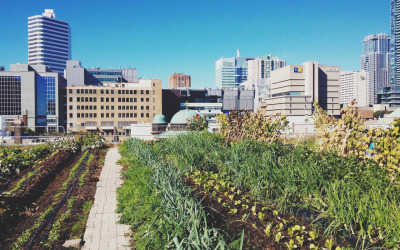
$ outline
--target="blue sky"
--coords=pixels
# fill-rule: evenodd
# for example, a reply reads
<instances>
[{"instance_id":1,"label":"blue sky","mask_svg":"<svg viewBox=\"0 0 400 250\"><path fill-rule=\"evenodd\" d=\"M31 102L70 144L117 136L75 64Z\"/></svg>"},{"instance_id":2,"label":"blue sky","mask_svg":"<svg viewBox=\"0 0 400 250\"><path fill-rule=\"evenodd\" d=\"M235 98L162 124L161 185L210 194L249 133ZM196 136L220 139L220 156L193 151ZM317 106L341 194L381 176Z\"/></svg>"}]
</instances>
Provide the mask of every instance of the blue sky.
<instances>
[{"instance_id":1,"label":"blue sky","mask_svg":"<svg viewBox=\"0 0 400 250\"><path fill-rule=\"evenodd\" d=\"M0 65L4 65L8 71L10 63L27 63L27 17L40 14L46 9L54 9L57 19L69 22L72 32L72 59L81 60L84 67L118 68L136 67L141 78L160 78L163 82L163 87L168 87L168 76L176 72L190 74L192 78L192 88L215 87L215 61L221 57L232 57L236 55L236 50L240 48L242 56L257 57L267 54L275 54L286 60L288 64L300 64L306 61L317 61L321 64L330 65L340 65L343 70L359 70L363 39L366 35L384 32L390 34L390 0L251 0L247 1L225 0L168 0L97 1L85 0L30 1L12 0L0 0L0 28L2 35L0 39Z\"/></svg>"}]
</instances>

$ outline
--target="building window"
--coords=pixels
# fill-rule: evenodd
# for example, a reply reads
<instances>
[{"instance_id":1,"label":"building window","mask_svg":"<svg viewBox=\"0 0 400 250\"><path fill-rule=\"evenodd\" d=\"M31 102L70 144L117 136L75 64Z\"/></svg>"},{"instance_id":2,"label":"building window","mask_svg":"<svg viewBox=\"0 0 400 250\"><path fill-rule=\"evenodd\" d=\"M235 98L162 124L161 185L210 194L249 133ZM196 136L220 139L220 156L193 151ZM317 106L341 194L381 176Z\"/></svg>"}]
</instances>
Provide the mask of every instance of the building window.
<instances>
[{"instance_id":1,"label":"building window","mask_svg":"<svg viewBox=\"0 0 400 250\"><path fill-rule=\"evenodd\" d=\"M141 94L143 95L144 94L144 90L141 90Z\"/></svg>"},{"instance_id":2,"label":"building window","mask_svg":"<svg viewBox=\"0 0 400 250\"><path fill-rule=\"evenodd\" d=\"M137 94L137 90L134 90L134 94Z\"/></svg>"},{"instance_id":3,"label":"building window","mask_svg":"<svg viewBox=\"0 0 400 250\"><path fill-rule=\"evenodd\" d=\"M114 90L111 90L111 94L114 94Z\"/></svg>"},{"instance_id":4,"label":"building window","mask_svg":"<svg viewBox=\"0 0 400 250\"><path fill-rule=\"evenodd\" d=\"M118 106L118 110L121 110L121 106Z\"/></svg>"},{"instance_id":5,"label":"building window","mask_svg":"<svg viewBox=\"0 0 400 250\"><path fill-rule=\"evenodd\" d=\"M141 106L141 110L144 110L144 106Z\"/></svg>"},{"instance_id":6,"label":"building window","mask_svg":"<svg viewBox=\"0 0 400 250\"><path fill-rule=\"evenodd\" d=\"M149 117L149 113L146 113L146 117Z\"/></svg>"},{"instance_id":7,"label":"building window","mask_svg":"<svg viewBox=\"0 0 400 250\"><path fill-rule=\"evenodd\" d=\"M69 107L69 110L72 110L73 108L73 106L71 104Z\"/></svg>"},{"instance_id":8,"label":"building window","mask_svg":"<svg viewBox=\"0 0 400 250\"><path fill-rule=\"evenodd\" d=\"M107 88L106 93L107 94L109 94L109 90Z\"/></svg>"},{"instance_id":9,"label":"building window","mask_svg":"<svg viewBox=\"0 0 400 250\"><path fill-rule=\"evenodd\" d=\"M114 118L114 113L111 113L111 118Z\"/></svg>"},{"instance_id":10,"label":"building window","mask_svg":"<svg viewBox=\"0 0 400 250\"><path fill-rule=\"evenodd\" d=\"M153 98L153 102L155 102L155 98Z\"/></svg>"},{"instance_id":11,"label":"building window","mask_svg":"<svg viewBox=\"0 0 400 250\"><path fill-rule=\"evenodd\" d=\"M77 102L80 102L80 97L77 97Z\"/></svg>"},{"instance_id":12,"label":"building window","mask_svg":"<svg viewBox=\"0 0 400 250\"><path fill-rule=\"evenodd\" d=\"M97 118L97 113L92 114L94 115L94 118Z\"/></svg>"},{"instance_id":13,"label":"building window","mask_svg":"<svg viewBox=\"0 0 400 250\"><path fill-rule=\"evenodd\" d=\"M93 92L95 95L97 91L95 90L93 90Z\"/></svg>"},{"instance_id":14,"label":"building window","mask_svg":"<svg viewBox=\"0 0 400 250\"><path fill-rule=\"evenodd\" d=\"M118 113L118 117L121 118L121 113Z\"/></svg>"},{"instance_id":15,"label":"building window","mask_svg":"<svg viewBox=\"0 0 400 250\"><path fill-rule=\"evenodd\" d=\"M146 106L146 110L149 110L149 106Z\"/></svg>"},{"instance_id":16,"label":"building window","mask_svg":"<svg viewBox=\"0 0 400 250\"><path fill-rule=\"evenodd\" d=\"M114 110L114 106L111 106L111 110Z\"/></svg>"},{"instance_id":17,"label":"building window","mask_svg":"<svg viewBox=\"0 0 400 250\"><path fill-rule=\"evenodd\" d=\"M125 90L122 90L122 94L125 94Z\"/></svg>"},{"instance_id":18,"label":"building window","mask_svg":"<svg viewBox=\"0 0 400 250\"><path fill-rule=\"evenodd\" d=\"M91 96L89 99L89 102L93 102L93 100Z\"/></svg>"},{"instance_id":19,"label":"building window","mask_svg":"<svg viewBox=\"0 0 400 250\"><path fill-rule=\"evenodd\" d=\"M101 113L101 118L104 118L104 113Z\"/></svg>"},{"instance_id":20,"label":"building window","mask_svg":"<svg viewBox=\"0 0 400 250\"><path fill-rule=\"evenodd\" d=\"M111 102L114 102L114 98L111 98Z\"/></svg>"},{"instance_id":21,"label":"building window","mask_svg":"<svg viewBox=\"0 0 400 250\"><path fill-rule=\"evenodd\" d=\"M130 90L130 94L132 95L133 94L133 90Z\"/></svg>"},{"instance_id":22,"label":"building window","mask_svg":"<svg viewBox=\"0 0 400 250\"><path fill-rule=\"evenodd\" d=\"M80 113L77 113L77 118L80 118Z\"/></svg>"},{"instance_id":23,"label":"building window","mask_svg":"<svg viewBox=\"0 0 400 250\"><path fill-rule=\"evenodd\" d=\"M121 94L121 90L118 90L118 94Z\"/></svg>"},{"instance_id":24,"label":"building window","mask_svg":"<svg viewBox=\"0 0 400 250\"><path fill-rule=\"evenodd\" d=\"M95 96L93 99L94 102L97 102L97 98Z\"/></svg>"},{"instance_id":25,"label":"building window","mask_svg":"<svg viewBox=\"0 0 400 250\"><path fill-rule=\"evenodd\" d=\"M85 102L88 102L88 97L85 97Z\"/></svg>"},{"instance_id":26,"label":"building window","mask_svg":"<svg viewBox=\"0 0 400 250\"><path fill-rule=\"evenodd\" d=\"M137 113L134 113L134 118L137 118Z\"/></svg>"},{"instance_id":27,"label":"building window","mask_svg":"<svg viewBox=\"0 0 400 250\"><path fill-rule=\"evenodd\" d=\"M104 106L101 106L101 110L104 110Z\"/></svg>"},{"instance_id":28,"label":"building window","mask_svg":"<svg viewBox=\"0 0 400 250\"><path fill-rule=\"evenodd\" d=\"M106 106L106 110L109 110L109 106Z\"/></svg>"},{"instance_id":29,"label":"building window","mask_svg":"<svg viewBox=\"0 0 400 250\"><path fill-rule=\"evenodd\" d=\"M121 102L121 98L118 98L118 102Z\"/></svg>"},{"instance_id":30,"label":"building window","mask_svg":"<svg viewBox=\"0 0 400 250\"><path fill-rule=\"evenodd\" d=\"M137 106L134 106L134 110L137 110Z\"/></svg>"},{"instance_id":31,"label":"building window","mask_svg":"<svg viewBox=\"0 0 400 250\"><path fill-rule=\"evenodd\" d=\"M70 118L73 118L73 114L71 112L69 115Z\"/></svg>"},{"instance_id":32,"label":"building window","mask_svg":"<svg viewBox=\"0 0 400 250\"><path fill-rule=\"evenodd\" d=\"M141 102L144 102L144 98L141 98Z\"/></svg>"},{"instance_id":33,"label":"building window","mask_svg":"<svg viewBox=\"0 0 400 250\"><path fill-rule=\"evenodd\" d=\"M101 90L100 93L103 94L104 94L104 90Z\"/></svg>"},{"instance_id":34,"label":"building window","mask_svg":"<svg viewBox=\"0 0 400 250\"><path fill-rule=\"evenodd\" d=\"M137 98L134 98L134 102L137 102Z\"/></svg>"},{"instance_id":35,"label":"building window","mask_svg":"<svg viewBox=\"0 0 400 250\"><path fill-rule=\"evenodd\" d=\"M89 94L92 94L92 89L89 89Z\"/></svg>"},{"instance_id":36,"label":"building window","mask_svg":"<svg viewBox=\"0 0 400 250\"><path fill-rule=\"evenodd\" d=\"M80 106L78 104L77 109L78 110L80 110Z\"/></svg>"},{"instance_id":37,"label":"building window","mask_svg":"<svg viewBox=\"0 0 400 250\"><path fill-rule=\"evenodd\" d=\"M106 118L109 118L109 113L106 113Z\"/></svg>"},{"instance_id":38,"label":"building window","mask_svg":"<svg viewBox=\"0 0 400 250\"><path fill-rule=\"evenodd\" d=\"M146 94L148 95L149 94L149 90L146 90Z\"/></svg>"},{"instance_id":39,"label":"building window","mask_svg":"<svg viewBox=\"0 0 400 250\"><path fill-rule=\"evenodd\" d=\"M69 89L69 93L72 94L72 89Z\"/></svg>"},{"instance_id":40,"label":"building window","mask_svg":"<svg viewBox=\"0 0 400 250\"><path fill-rule=\"evenodd\" d=\"M146 102L149 102L149 98L146 98Z\"/></svg>"},{"instance_id":41,"label":"building window","mask_svg":"<svg viewBox=\"0 0 400 250\"><path fill-rule=\"evenodd\" d=\"M144 117L144 113L141 113L141 117L143 118Z\"/></svg>"},{"instance_id":42,"label":"building window","mask_svg":"<svg viewBox=\"0 0 400 250\"><path fill-rule=\"evenodd\" d=\"M106 101L107 102L109 102L109 98L107 96Z\"/></svg>"}]
</instances>

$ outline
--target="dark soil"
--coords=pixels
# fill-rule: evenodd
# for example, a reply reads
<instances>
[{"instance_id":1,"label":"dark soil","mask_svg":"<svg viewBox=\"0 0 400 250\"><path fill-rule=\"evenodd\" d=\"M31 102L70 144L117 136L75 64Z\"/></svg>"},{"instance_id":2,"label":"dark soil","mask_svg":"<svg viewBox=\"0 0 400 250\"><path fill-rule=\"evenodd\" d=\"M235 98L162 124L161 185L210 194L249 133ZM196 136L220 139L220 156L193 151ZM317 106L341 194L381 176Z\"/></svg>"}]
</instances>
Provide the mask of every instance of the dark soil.
<instances>
[{"instance_id":1,"label":"dark soil","mask_svg":"<svg viewBox=\"0 0 400 250\"><path fill-rule=\"evenodd\" d=\"M273 215L272 211L267 213L263 222L258 217L253 215L250 208L248 209L242 209L241 205L235 206L233 202L221 192L216 192L215 196L205 191L203 187L198 185L190 177L186 177L185 182L188 186L194 187L194 191L199 195L205 210L208 215L207 221L212 224L213 227L220 228L227 232L234 239L239 239L244 228L244 243L245 249L288 249L285 243L288 243L290 238L287 233L287 228L297 225L304 226L306 227L305 231L312 231L312 225L300 216L295 216L289 213L283 214L279 214L280 219L279 220ZM266 221L278 224L285 219L284 228L281 232L283 237L278 244L275 240L273 232L269 238L264 231L267 225ZM304 244L301 248L297 242L294 243L301 249L310 249L311 242L307 240L307 237L304 237ZM313 243L323 247L326 239L319 237L317 242ZM237 209L237 213L232 213L230 209ZM245 215L249 216L244 222L242 217ZM234 200L240 199L236 193ZM349 245L346 243L342 242L338 245ZM259 206L257 212L259 212L262 206ZM220 198L221 203L217 201ZM226 206L222 206L224 202ZM318 235L322 235L321 231ZM275 209L270 207L273 211Z\"/></svg>"},{"instance_id":2,"label":"dark soil","mask_svg":"<svg viewBox=\"0 0 400 250\"><path fill-rule=\"evenodd\" d=\"M0 228L0 249L9 249L12 244L16 241L25 230L33 226L37 219L51 204L54 196L62 185L67 179L71 168L75 165L81 156L81 154L74 154L62 151L38 166L43 168L39 173L22 186L22 188L8 197L2 197L0 203L2 209L5 208L3 212L0 216L2 226ZM82 186L77 184L70 198L76 199L71 216L65 221L60 231L61 239L56 244L58 250L69 236L69 230L76 222L82 210L82 206L83 202L93 200L96 188L96 183L102 167L97 164L98 159L104 156L105 152L99 150L95 152L96 156L90 164L89 172L86 177L86 183ZM66 210L67 204L64 204L58 213L54 221ZM18 180L14 180L8 191L12 188ZM44 234L43 231L37 239L41 239ZM19 179L24 176L23 174Z\"/></svg>"}]
</instances>

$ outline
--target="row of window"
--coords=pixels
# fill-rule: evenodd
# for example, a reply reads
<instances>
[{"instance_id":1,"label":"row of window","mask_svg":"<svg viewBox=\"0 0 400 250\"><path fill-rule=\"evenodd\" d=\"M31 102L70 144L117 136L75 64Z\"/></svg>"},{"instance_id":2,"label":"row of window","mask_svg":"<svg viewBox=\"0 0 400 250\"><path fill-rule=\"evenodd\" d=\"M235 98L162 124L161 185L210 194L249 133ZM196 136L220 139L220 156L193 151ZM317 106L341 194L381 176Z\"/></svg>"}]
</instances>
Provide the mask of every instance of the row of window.
<instances>
[{"instance_id":1,"label":"row of window","mask_svg":"<svg viewBox=\"0 0 400 250\"><path fill-rule=\"evenodd\" d=\"M97 102L97 98L95 97L77 97L77 102ZM117 98L118 102L138 102L138 98ZM101 97L100 100L100 102L114 102L114 97L108 98L110 97L103 98L105 97ZM140 98L140 102L150 102L150 98ZM72 102L73 102L73 97L69 97L69 101ZM153 98L153 102L155 102L155 98Z\"/></svg>"},{"instance_id":2,"label":"row of window","mask_svg":"<svg viewBox=\"0 0 400 250\"><path fill-rule=\"evenodd\" d=\"M139 114L137 113L117 113L119 119L120 118L137 118ZM97 118L97 113L77 113L77 118ZM100 114L101 118L114 118L114 114L116 113L102 113ZM146 118L150 117L150 114L148 113L140 113L140 117L142 118L146 117ZM69 118L74 118L74 117L73 113L69 113Z\"/></svg>"},{"instance_id":3,"label":"row of window","mask_svg":"<svg viewBox=\"0 0 400 250\"><path fill-rule=\"evenodd\" d=\"M97 106L87 105L78 105L77 108L77 110L97 110ZM138 108L138 106L118 106L118 110L137 110ZM140 106L140 110L150 110L150 106ZM110 110L110 106L101 106L101 110ZM71 104L69 107L69 110L73 110L73 106ZM114 110L114 106L111 106L111 110ZM155 110L155 106L153 106L153 110Z\"/></svg>"},{"instance_id":4,"label":"row of window","mask_svg":"<svg viewBox=\"0 0 400 250\"><path fill-rule=\"evenodd\" d=\"M97 90L95 89L76 89L76 93L79 94L97 94ZM132 95L135 94L135 95L139 92L136 90L118 90L117 93L120 94L128 94ZM114 94L114 90L112 88L111 90L107 89L106 90L102 89L101 91L100 89L100 94ZM140 94L142 95L144 94L149 95L151 91L147 90L140 90ZM73 89L69 89L69 93L71 94L73 93ZM155 91L153 91L153 94L155 94Z\"/></svg>"}]
</instances>

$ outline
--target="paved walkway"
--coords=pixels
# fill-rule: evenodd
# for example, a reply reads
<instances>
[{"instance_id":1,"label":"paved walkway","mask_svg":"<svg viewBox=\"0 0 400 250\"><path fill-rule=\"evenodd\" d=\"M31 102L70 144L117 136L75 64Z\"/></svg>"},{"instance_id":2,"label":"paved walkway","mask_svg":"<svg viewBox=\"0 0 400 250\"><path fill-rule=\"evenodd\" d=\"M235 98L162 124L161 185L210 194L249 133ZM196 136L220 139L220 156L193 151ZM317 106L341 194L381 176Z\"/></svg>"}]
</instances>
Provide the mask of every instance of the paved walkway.
<instances>
[{"instance_id":1,"label":"paved walkway","mask_svg":"<svg viewBox=\"0 0 400 250\"><path fill-rule=\"evenodd\" d=\"M121 157L118 151L118 147L114 147L109 149L106 156L104 166L101 173L95 196L95 200L90 212L86 227L84 238L85 242L83 249L129 249L129 236L125 236L130 232L128 225L117 224L120 215L115 213L117 201L116 200L116 190L122 183L120 176L122 167L115 164Z\"/></svg>"}]
</instances>

